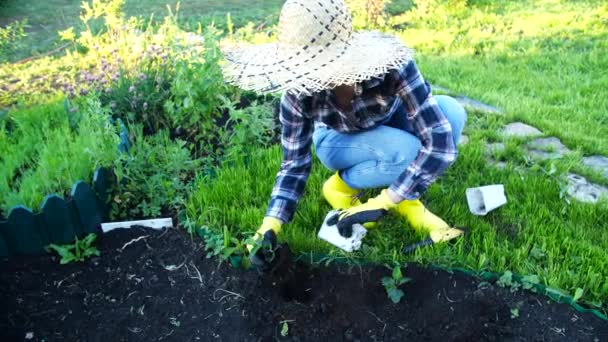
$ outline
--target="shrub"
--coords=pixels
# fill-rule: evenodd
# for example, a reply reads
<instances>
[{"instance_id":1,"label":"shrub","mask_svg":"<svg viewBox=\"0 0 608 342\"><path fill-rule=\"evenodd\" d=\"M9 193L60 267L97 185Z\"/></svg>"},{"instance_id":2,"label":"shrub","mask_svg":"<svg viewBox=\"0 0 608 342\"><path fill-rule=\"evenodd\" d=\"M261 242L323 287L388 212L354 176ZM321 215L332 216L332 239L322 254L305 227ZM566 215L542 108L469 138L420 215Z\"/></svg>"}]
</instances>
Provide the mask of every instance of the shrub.
<instances>
[{"instance_id":1,"label":"shrub","mask_svg":"<svg viewBox=\"0 0 608 342\"><path fill-rule=\"evenodd\" d=\"M222 137L222 146L225 150L224 154L226 158L238 158L255 149L268 147L277 137L276 126L273 116L273 109L271 104L267 102L262 104L258 104L254 102L251 106L241 109L232 108L229 112L229 118L225 126Z\"/></svg>"},{"instance_id":2,"label":"shrub","mask_svg":"<svg viewBox=\"0 0 608 342\"><path fill-rule=\"evenodd\" d=\"M151 136L144 136L141 125L133 125L130 131L135 133L134 142L129 154L124 154L115 162L115 170L119 184L117 193L113 199L111 217L116 218L123 218L127 217L131 219L146 217L156 217L162 214L173 213L179 209L185 201L186 195L190 188L189 182L193 177L200 164L200 160L191 160L190 152L186 147L186 142L180 140L172 141L167 131L162 130Z\"/></svg>"}]
</instances>

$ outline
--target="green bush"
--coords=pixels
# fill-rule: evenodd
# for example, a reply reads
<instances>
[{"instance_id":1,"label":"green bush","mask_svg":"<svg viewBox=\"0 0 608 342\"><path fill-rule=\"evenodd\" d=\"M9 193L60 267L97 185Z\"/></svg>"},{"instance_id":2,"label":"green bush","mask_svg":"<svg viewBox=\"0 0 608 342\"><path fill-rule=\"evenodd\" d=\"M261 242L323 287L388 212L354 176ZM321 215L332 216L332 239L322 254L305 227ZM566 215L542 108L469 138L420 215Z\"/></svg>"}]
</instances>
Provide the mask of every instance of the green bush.
<instances>
[{"instance_id":1,"label":"green bush","mask_svg":"<svg viewBox=\"0 0 608 342\"><path fill-rule=\"evenodd\" d=\"M144 136L141 126L135 125L130 128L135 137L129 154L123 154L115 161L115 170L119 184L116 195L113 199L111 217L116 218L127 218L131 219L147 217L156 217L162 214L173 214L183 206L190 188L189 180L194 178L194 174L200 166L200 160L192 160L190 153L186 146L186 142L180 140L172 141L166 131L162 130L151 136Z\"/></svg>"},{"instance_id":2,"label":"green bush","mask_svg":"<svg viewBox=\"0 0 608 342\"><path fill-rule=\"evenodd\" d=\"M229 118L222 133L221 145L224 149L224 157L229 159L240 158L254 150L268 147L277 137L276 125L273 116L273 111L272 104L268 102L260 104L254 102L251 106L240 109L231 108L229 112Z\"/></svg>"},{"instance_id":3,"label":"green bush","mask_svg":"<svg viewBox=\"0 0 608 342\"><path fill-rule=\"evenodd\" d=\"M222 57L218 44L217 32L210 27L204 38L205 43L203 52L197 51L191 51L176 58L174 74L171 83L171 96L164 106L173 127L181 127L186 130L187 136L196 140L210 141L209 136L216 136L216 127L215 120L222 115L222 109L227 108L231 101L228 97L232 88L228 86L224 80L219 63Z\"/></svg>"},{"instance_id":4,"label":"green bush","mask_svg":"<svg viewBox=\"0 0 608 342\"><path fill-rule=\"evenodd\" d=\"M48 105L36 106L10 113L8 120L3 123L0 145L3 151L2 167L0 172L1 208L6 213L13 206L22 204L34 209L38 209L44 197L50 193L66 194L74 183L79 180L90 181L95 168L112 165L118 154L118 130L110 123L109 109L102 107L98 99L92 96L78 100L73 108L65 101L58 100Z\"/></svg>"}]
</instances>

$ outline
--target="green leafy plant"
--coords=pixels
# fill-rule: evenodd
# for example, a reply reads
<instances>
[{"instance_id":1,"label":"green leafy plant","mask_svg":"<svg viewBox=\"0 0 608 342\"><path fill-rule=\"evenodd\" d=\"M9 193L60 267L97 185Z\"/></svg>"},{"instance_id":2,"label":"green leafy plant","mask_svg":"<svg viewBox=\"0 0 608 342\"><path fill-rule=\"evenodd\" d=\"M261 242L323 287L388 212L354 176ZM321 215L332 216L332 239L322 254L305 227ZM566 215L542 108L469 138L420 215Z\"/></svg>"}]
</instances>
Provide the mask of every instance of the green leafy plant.
<instances>
[{"instance_id":1,"label":"green leafy plant","mask_svg":"<svg viewBox=\"0 0 608 342\"><path fill-rule=\"evenodd\" d=\"M129 153L120 155L114 164L119 186L112 202L112 210L111 214L112 218L125 217L134 218L155 217L164 212L175 212L179 211L186 199L187 194L190 188L190 182L193 178L200 165L200 160L192 159L189 151L186 147L186 142L179 140L171 140L168 133L163 130L152 136L144 136L141 125L132 125L131 132L134 136L134 143Z\"/></svg>"},{"instance_id":2,"label":"green leafy plant","mask_svg":"<svg viewBox=\"0 0 608 342\"><path fill-rule=\"evenodd\" d=\"M252 105L243 109L237 109L231 108L229 111L230 118L226 123L221 139L222 145L225 149L225 158L231 158L240 157L252 149L256 149L268 147L275 136L275 123L273 119L273 110L270 103L265 103L261 104L253 103Z\"/></svg>"},{"instance_id":3,"label":"green leafy plant","mask_svg":"<svg viewBox=\"0 0 608 342\"><path fill-rule=\"evenodd\" d=\"M27 36L27 34L24 29L29 26L27 24L27 19L21 20L15 21L3 27L0 27L0 61L4 61L9 56L6 56L15 50L19 44L14 44L21 39Z\"/></svg>"},{"instance_id":4,"label":"green leafy plant","mask_svg":"<svg viewBox=\"0 0 608 342\"><path fill-rule=\"evenodd\" d=\"M80 262L84 261L90 257L95 256L99 256L100 252L93 244L97 237L95 233L89 233L84 239L80 240L76 236L76 241L72 244L63 245L49 244L48 249L52 250L58 253L61 257L60 264L67 264L71 262Z\"/></svg>"},{"instance_id":5,"label":"green leafy plant","mask_svg":"<svg viewBox=\"0 0 608 342\"><path fill-rule=\"evenodd\" d=\"M386 291L388 296L391 300L395 304L399 303L405 293L398 287L406 283L412 280L411 279L403 276L400 265L396 265L392 270L391 277L382 277L382 284Z\"/></svg>"},{"instance_id":6,"label":"green leafy plant","mask_svg":"<svg viewBox=\"0 0 608 342\"><path fill-rule=\"evenodd\" d=\"M222 234L219 234L207 227L203 226L197 230L198 235L202 238L205 244L206 256L208 258L219 256L220 260L229 262L234 267L250 268L250 264L249 260L246 256L247 252L246 246L249 242L249 240L244 241L244 242L231 235L227 227L223 227Z\"/></svg>"},{"instance_id":7,"label":"green leafy plant","mask_svg":"<svg viewBox=\"0 0 608 342\"><path fill-rule=\"evenodd\" d=\"M519 308L515 307L510 310L511 315L511 319L514 319L519 317Z\"/></svg>"},{"instance_id":8,"label":"green leafy plant","mask_svg":"<svg viewBox=\"0 0 608 342\"><path fill-rule=\"evenodd\" d=\"M164 104L164 108L174 127L182 127L188 136L204 142L211 142L210 137L215 137L217 131L215 120L220 117L223 109L230 105L229 93L231 88L225 83L219 63L222 55L219 49L218 32L210 26L204 36L204 51L192 50L183 52L180 56L176 56L174 75L170 85L171 96Z\"/></svg>"}]
</instances>

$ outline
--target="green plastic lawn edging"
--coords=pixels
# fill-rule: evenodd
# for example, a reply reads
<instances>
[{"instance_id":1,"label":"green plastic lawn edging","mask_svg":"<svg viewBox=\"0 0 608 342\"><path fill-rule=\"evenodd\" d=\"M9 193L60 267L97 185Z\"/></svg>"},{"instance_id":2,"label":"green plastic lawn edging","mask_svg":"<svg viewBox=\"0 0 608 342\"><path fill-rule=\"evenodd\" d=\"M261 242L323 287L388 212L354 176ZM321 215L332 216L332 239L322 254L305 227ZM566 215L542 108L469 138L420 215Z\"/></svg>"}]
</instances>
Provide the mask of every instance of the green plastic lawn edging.
<instances>
[{"instance_id":1,"label":"green plastic lawn edging","mask_svg":"<svg viewBox=\"0 0 608 342\"><path fill-rule=\"evenodd\" d=\"M558 303L568 304L578 312L583 313L590 313L603 320L608 322L608 316L600 310L585 307L579 304L573 297L563 293L562 291L549 287L545 285L536 283L531 285L531 291L545 296ZM430 268L450 272L460 272L470 276L477 277L489 282L495 282L501 277L501 273L486 271L477 271L460 267L447 267L430 264ZM303 253L298 256L293 257L295 261L303 261L309 264L321 263L329 261L347 264L354 259L342 256L342 258L315 253ZM524 285L523 276L517 274L513 274L512 280L520 285ZM359 259L363 265L383 266L383 265L364 259Z\"/></svg>"},{"instance_id":2,"label":"green plastic lawn edging","mask_svg":"<svg viewBox=\"0 0 608 342\"><path fill-rule=\"evenodd\" d=\"M83 181L74 182L68 201L55 194L46 195L42 203L40 212L36 213L26 206L18 205L11 208L6 220L0 222L0 257L6 257L22 255L38 255L46 253L45 247L52 243L59 245L73 243L76 237L81 238L90 233L100 233L100 225L108 218L110 194L115 183L114 173L109 169L101 167L94 171L92 186ZM121 153L128 153L130 146L127 130L122 120L118 119L121 130L119 134L120 141L117 147ZM110 123L115 124L114 120L110 118Z\"/></svg>"},{"instance_id":3,"label":"green plastic lawn edging","mask_svg":"<svg viewBox=\"0 0 608 342\"><path fill-rule=\"evenodd\" d=\"M6 257L22 255L37 255L45 253L45 247L52 243L57 244L65 244L72 243L76 237L81 238L90 233L97 233L100 228L100 224L106 220L110 209L109 200L114 181L114 177L111 171L105 168L98 168L94 174L92 186L80 180L74 184L70 193L70 198L67 200L55 194L47 195L44 199L40 212L34 213L31 209L21 205L12 207L6 221L0 221L0 257Z\"/></svg>"}]
</instances>

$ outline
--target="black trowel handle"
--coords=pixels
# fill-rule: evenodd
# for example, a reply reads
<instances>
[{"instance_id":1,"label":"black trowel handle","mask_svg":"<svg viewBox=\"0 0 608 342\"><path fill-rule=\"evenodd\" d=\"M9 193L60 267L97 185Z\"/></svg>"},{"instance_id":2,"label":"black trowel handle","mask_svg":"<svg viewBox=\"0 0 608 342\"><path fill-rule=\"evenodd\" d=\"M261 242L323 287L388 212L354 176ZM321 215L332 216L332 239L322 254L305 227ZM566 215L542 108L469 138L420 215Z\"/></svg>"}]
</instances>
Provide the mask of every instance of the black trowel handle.
<instances>
[{"instance_id":1,"label":"black trowel handle","mask_svg":"<svg viewBox=\"0 0 608 342\"><path fill-rule=\"evenodd\" d=\"M410 245L405 247L403 251L403 253L408 254L413 252L417 249L425 246L431 245L435 242L430 238L428 238L424 240Z\"/></svg>"}]
</instances>

